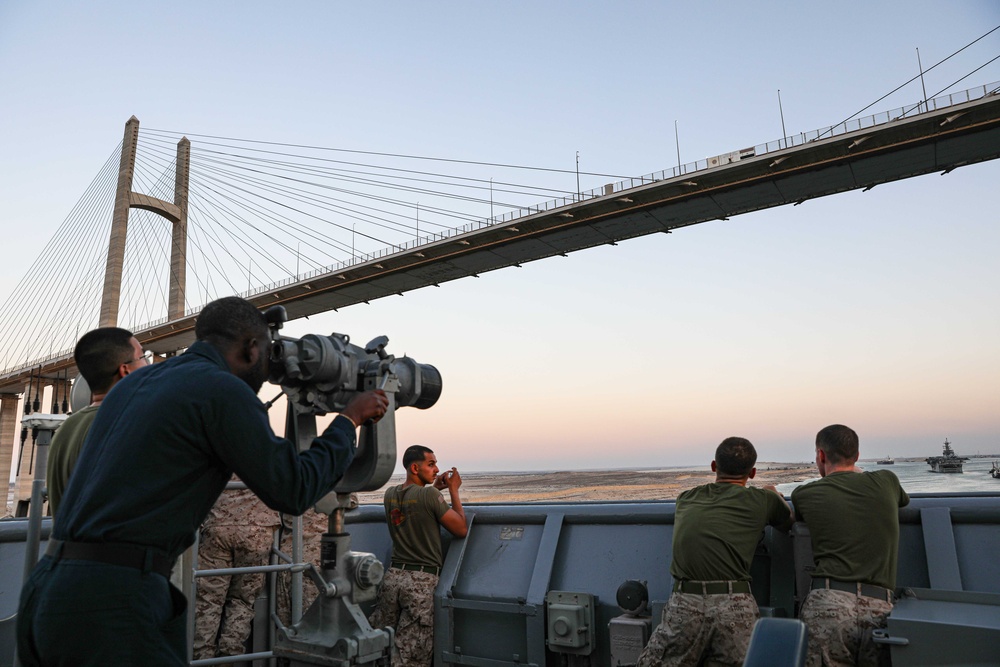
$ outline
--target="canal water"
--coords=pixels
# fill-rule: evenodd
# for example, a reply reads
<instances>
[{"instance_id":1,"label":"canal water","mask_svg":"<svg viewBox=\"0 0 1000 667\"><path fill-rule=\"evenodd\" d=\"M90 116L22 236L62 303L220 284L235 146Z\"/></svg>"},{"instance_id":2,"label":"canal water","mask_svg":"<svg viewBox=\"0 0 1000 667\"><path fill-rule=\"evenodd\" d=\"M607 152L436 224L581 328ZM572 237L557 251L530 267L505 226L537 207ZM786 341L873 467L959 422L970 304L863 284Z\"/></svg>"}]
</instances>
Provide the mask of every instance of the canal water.
<instances>
[{"instance_id":1,"label":"canal water","mask_svg":"<svg viewBox=\"0 0 1000 667\"><path fill-rule=\"evenodd\" d=\"M898 477L903 488L908 493L950 493L991 492L1000 493L1000 479L995 479L988 473L994 463L992 459L974 458L964 462L964 473L932 473L929 465L924 461L898 461L892 465L878 465L873 461L859 463L859 467L868 470L886 469L891 471ZM787 496L796 487L811 480L801 482L782 484L777 486L779 492Z\"/></svg>"}]
</instances>

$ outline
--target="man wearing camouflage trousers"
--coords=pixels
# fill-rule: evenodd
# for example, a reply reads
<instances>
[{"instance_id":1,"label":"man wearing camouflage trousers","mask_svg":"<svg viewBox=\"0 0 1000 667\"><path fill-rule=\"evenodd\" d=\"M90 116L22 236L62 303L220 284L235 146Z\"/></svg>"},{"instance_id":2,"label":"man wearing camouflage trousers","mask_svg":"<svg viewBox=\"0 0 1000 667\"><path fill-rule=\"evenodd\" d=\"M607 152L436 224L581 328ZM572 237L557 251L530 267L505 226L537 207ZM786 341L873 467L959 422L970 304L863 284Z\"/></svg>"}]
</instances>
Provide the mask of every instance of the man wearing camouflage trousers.
<instances>
[{"instance_id":1,"label":"man wearing camouflage trousers","mask_svg":"<svg viewBox=\"0 0 1000 667\"><path fill-rule=\"evenodd\" d=\"M388 488L384 497L385 514L393 544L391 561L382 584L376 608L369 622L375 628L393 627L395 634L392 667L430 667L433 657L433 598L443 561L439 525L456 537L463 538L467 535L467 524L458 491L461 484L461 477L455 468L440 474L434 453L426 447L415 445L405 451L402 462L407 474L404 484ZM451 501L450 509L439 491L448 488Z\"/></svg>"},{"instance_id":2,"label":"man wearing camouflage trousers","mask_svg":"<svg viewBox=\"0 0 1000 667\"><path fill-rule=\"evenodd\" d=\"M793 520L788 505L772 485L763 489L746 487L747 480L755 476L756 450L745 438L729 437L718 446L710 468L717 474L716 481L684 492L677 498L673 536L673 557L670 570L674 580L673 592L662 614L662 620L638 659L638 667L683 666L703 664L739 666L743 664L753 626L760 612L750 590L750 565L764 526L771 525L787 531Z\"/></svg>"},{"instance_id":3,"label":"man wearing camouflage trousers","mask_svg":"<svg viewBox=\"0 0 1000 667\"><path fill-rule=\"evenodd\" d=\"M836 423L823 429L816 436L815 455L821 479L798 487L791 493L796 516L808 526L815 564L809 591L798 616L807 625L809 638L807 667L843 667L889 665L891 658L888 646L875 643L872 630L887 627L887 617L894 605L899 541L898 509L910 503L895 474L888 470L865 472L855 466L859 457L859 438L854 430Z\"/></svg>"},{"instance_id":4,"label":"man wearing camouflage trousers","mask_svg":"<svg viewBox=\"0 0 1000 667\"><path fill-rule=\"evenodd\" d=\"M248 489L227 489L218 499L201 529L198 557L200 570L267 565L274 534L279 524L278 513L268 508ZM245 654L245 643L251 631L255 601L264 585L264 573L227 575L198 578L196 602L196 624L192 657L199 659Z\"/></svg>"}]
</instances>

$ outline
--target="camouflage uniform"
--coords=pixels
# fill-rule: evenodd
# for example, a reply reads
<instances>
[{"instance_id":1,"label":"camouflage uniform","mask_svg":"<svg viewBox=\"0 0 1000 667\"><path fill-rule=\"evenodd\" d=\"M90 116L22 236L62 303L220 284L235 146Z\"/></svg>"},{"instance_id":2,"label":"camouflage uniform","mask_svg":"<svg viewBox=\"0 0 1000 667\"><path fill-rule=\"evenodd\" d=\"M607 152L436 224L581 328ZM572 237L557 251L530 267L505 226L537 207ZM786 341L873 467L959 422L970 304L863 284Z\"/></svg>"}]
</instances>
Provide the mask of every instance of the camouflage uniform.
<instances>
[{"instance_id":1,"label":"camouflage uniform","mask_svg":"<svg viewBox=\"0 0 1000 667\"><path fill-rule=\"evenodd\" d=\"M376 609L369 620L373 628L394 627L396 632L391 667L430 667L433 655L434 593L439 580L439 575L419 571L403 570L390 567L385 574Z\"/></svg>"},{"instance_id":2,"label":"camouflage uniform","mask_svg":"<svg viewBox=\"0 0 1000 667\"><path fill-rule=\"evenodd\" d=\"M705 595L674 592L663 610L662 619L639 658L637 667L683 666L692 665L742 665L747 651L750 635L759 613L756 602L751 594L729 594Z\"/></svg>"},{"instance_id":3,"label":"camouflage uniform","mask_svg":"<svg viewBox=\"0 0 1000 667\"><path fill-rule=\"evenodd\" d=\"M887 627L887 616L894 606L885 600L837 590L818 589L810 592L799 613L799 619L806 623L810 633L807 667L820 667L887 666L891 664L889 648L873 642L872 629Z\"/></svg>"},{"instance_id":4,"label":"camouflage uniform","mask_svg":"<svg viewBox=\"0 0 1000 667\"><path fill-rule=\"evenodd\" d=\"M198 556L200 570L267 565L273 534L279 523L277 513L269 509L248 489L225 491L219 498L202 527ZM196 625L193 646L195 659L244 654L254 614L254 603L264 583L264 573L242 575L203 577L197 578L196 613Z\"/></svg>"}]
</instances>

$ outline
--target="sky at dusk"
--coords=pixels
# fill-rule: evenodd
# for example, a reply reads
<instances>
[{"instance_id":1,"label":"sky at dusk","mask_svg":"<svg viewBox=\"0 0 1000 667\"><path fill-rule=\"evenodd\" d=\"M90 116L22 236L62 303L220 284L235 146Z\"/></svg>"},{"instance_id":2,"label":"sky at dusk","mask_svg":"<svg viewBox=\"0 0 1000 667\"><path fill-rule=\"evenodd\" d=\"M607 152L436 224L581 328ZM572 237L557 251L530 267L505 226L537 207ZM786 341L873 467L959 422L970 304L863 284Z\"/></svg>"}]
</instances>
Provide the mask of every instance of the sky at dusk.
<instances>
[{"instance_id":1,"label":"sky at dusk","mask_svg":"<svg viewBox=\"0 0 1000 667\"><path fill-rule=\"evenodd\" d=\"M578 152L586 172L642 175L686 163L780 138L783 122L789 135L837 124L919 73L917 51L925 70L1000 24L996 0L940 2L823 3L511 2L342 3L182 2L152 2L0 3L0 225L7 249L0 271L0 296L6 298L120 141L125 120L135 114L145 127L291 143L572 169ZM811 461L814 432L829 423L847 423L860 433L863 457L936 455L947 436L959 454L1000 453L1000 208L997 204L1000 162L988 162L779 208L765 210L492 272L290 323L285 334L343 332L359 343L386 333L390 352L439 367L445 387L439 403L428 411L398 411L399 449L419 442L435 449L442 466L471 470L573 469L707 465L718 442L731 434L748 437L764 461ZM928 96L1000 81L999 30L924 76ZM914 103L923 96L919 79L868 110L872 113Z\"/></svg>"}]
</instances>

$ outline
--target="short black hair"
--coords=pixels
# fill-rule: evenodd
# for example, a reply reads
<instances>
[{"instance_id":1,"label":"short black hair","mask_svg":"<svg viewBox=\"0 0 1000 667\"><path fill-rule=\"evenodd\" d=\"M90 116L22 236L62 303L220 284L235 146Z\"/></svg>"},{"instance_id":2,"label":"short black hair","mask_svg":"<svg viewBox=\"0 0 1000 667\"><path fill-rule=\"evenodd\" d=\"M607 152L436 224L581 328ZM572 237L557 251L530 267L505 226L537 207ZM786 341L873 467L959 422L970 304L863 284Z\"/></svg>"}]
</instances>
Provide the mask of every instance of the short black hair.
<instances>
[{"instance_id":1,"label":"short black hair","mask_svg":"<svg viewBox=\"0 0 1000 667\"><path fill-rule=\"evenodd\" d=\"M715 459L717 472L727 476L738 477L747 477L757 461L757 454L755 448L749 440L739 437L729 437L722 441L716 450Z\"/></svg>"},{"instance_id":2,"label":"short black hair","mask_svg":"<svg viewBox=\"0 0 1000 667\"><path fill-rule=\"evenodd\" d=\"M104 393L114 385L118 367L133 360L134 350L131 344L132 331L117 327L102 327L88 332L79 339L74 349L74 359L80 373L86 381L92 393Z\"/></svg>"},{"instance_id":3,"label":"short black hair","mask_svg":"<svg viewBox=\"0 0 1000 667\"><path fill-rule=\"evenodd\" d=\"M410 467L413 463L419 463L424 461L427 454L433 454L433 450L421 445L412 445L406 449L403 455L402 460L403 467L408 471Z\"/></svg>"},{"instance_id":4,"label":"short black hair","mask_svg":"<svg viewBox=\"0 0 1000 667\"><path fill-rule=\"evenodd\" d=\"M845 425L835 424L821 429L816 435L816 448L824 450L827 460L836 465L856 461L859 455L859 439L855 431Z\"/></svg>"},{"instance_id":5,"label":"short black hair","mask_svg":"<svg viewBox=\"0 0 1000 667\"><path fill-rule=\"evenodd\" d=\"M239 297L233 296L222 298L207 304L197 317L195 325L195 335L198 340L208 342L216 347L224 349L248 336L258 337L267 335L267 322L262 313L249 302Z\"/></svg>"}]
</instances>

